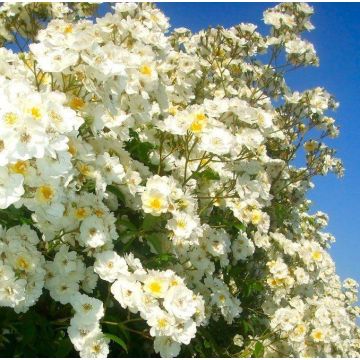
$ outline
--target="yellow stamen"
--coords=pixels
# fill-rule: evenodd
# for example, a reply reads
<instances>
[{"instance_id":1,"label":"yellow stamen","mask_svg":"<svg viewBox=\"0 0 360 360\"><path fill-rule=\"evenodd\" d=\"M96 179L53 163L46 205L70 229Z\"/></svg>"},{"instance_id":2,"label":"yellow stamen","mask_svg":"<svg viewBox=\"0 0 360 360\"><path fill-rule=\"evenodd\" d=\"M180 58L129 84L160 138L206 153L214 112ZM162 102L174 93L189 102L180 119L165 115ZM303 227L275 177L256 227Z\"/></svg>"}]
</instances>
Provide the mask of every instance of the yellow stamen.
<instances>
[{"instance_id":1,"label":"yellow stamen","mask_svg":"<svg viewBox=\"0 0 360 360\"><path fill-rule=\"evenodd\" d=\"M6 124L11 126L15 124L18 120L18 116L15 113L11 112L7 112L9 113L5 113L4 118L4 120Z\"/></svg>"},{"instance_id":2,"label":"yellow stamen","mask_svg":"<svg viewBox=\"0 0 360 360\"><path fill-rule=\"evenodd\" d=\"M152 72L152 69L147 65L142 65L141 67L140 65L139 72L142 74L147 76L151 76Z\"/></svg>"},{"instance_id":3,"label":"yellow stamen","mask_svg":"<svg viewBox=\"0 0 360 360\"><path fill-rule=\"evenodd\" d=\"M154 281L150 283L149 288L151 292L155 294L159 294L160 293L162 288L160 283L156 281Z\"/></svg>"},{"instance_id":4,"label":"yellow stamen","mask_svg":"<svg viewBox=\"0 0 360 360\"><path fill-rule=\"evenodd\" d=\"M262 219L262 215L260 211L255 209L255 210L252 211L251 216L251 223L255 225L256 225L260 223Z\"/></svg>"},{"instance_id":5,"label":"yellow stamen","mask_svg":"<svg viewBox=\"0 0 360 360\"><path fill-rule=\"evenodd\" d=\"M161 318L163 319L159 319L158 322L158 327L161 328L165 328L167 326L168 322L165 318Z\"/></svg>"},{"instance_id":6,"label":"yellow stamen","mask_svg":"<svg viewBox=\"0 0 360 360\"><path fill-rule=\"evenodd\" d=\"M50 111L49 116L52 121L56 123L61 123L63 119L62 118L61 116L54 111Z\"/></svg>"},{"instance_id":7,"label":"yellow stamen","mask_svg":"<svg viewBox=\"0 0 360 360\"><path fill-rule=\"evenodd\" d=\"M82 163L83 164L79 164L78 168L81 174L85 176L90 176L91 174L91 167L89 165Z\"/></svg>"},{"instance_id":8,"label":"yellow stamen","mask_svg":"<svg viewBox=\"0 0 360 360\"><path fill-rule=\"evenodd\" d=\"M68 143L68 152L73 156L75 156L77 152L77 150L75 146L76 145L74 145L70 143Z\"/></svg>"},{"instance_id":9,"label":"yellow stamen","mask_svg":"<svg viewBox=\"0 0 360 360\"><path fill-rule=\"evenodd\" d=\"M75 217L79 220L81 220L85 218L86 216L87 218L88 212L86 208L79 208L75 210Z\"/></svg>"},{"instance_id":10,"label":"yellow stamen","mask_svg":"<svg viewBox=\"0 0 360 360\"><path fill-rule=\"evenodd\" d=\"M37 191L37 198L42 202L48 202L52 200L55 194L55 193L52 187L48 185L43 185L39 187Z\"/></svg>"},{"instance_id":11,"label":"yellow stamen","mask_svg":"<svg viewBox=\"0 0 360 360\"><path fill-rule=\"evenodd\" d=\"M28 163L27 161L18 161L15 163L10 165L9 167L11 172L19 174L24 175L27 173Z\"/></svg>"},{"instance_id":12,"label":"yellow stamen","mask_svg":"<svg viewBox=\"0 0 360 360\"><path fill-rule=\"evenodd\" d=\"M25 270L29 269L30 264L29 263L24 257L20 256L17 260L16 263L19 268L23 270Z\"/></svg>"},{"instance_id":13,"label":"yellow stamen","mask_svg":"<svg viewBox=\"0 0 360 360\"><path fill-rule=\"evenodd\" d=\"M101 349L101 346L99 344L95 344L95 346L94 344L92 348L93 350L96 354L100 353Z\"/></svg>"},{"instance_id":14,"label":"yellow stamen","mask_svg":"<svg viewBox=\"0 0 360 360\"><path fill-rule=\"evenodd\" d=\"M32 107L29 111L32 117L37 120L41 119L42 116L40 108L36 107Z\"/></svg>"},{"instance_id":15,"label":"yellow stamen","mask_svg":"<svg viewBox=\"0 0 360 360\"><path fill-rule=\"evenodd\" d=\"M310 141L306 143L305 143L304 147L306 151L311 152L315 151L318 145L315 141Z\"/></svg>"},{"instance_id":16,"label":"yellow stamen","mask_svg":"<svg viewBox=\"0 0 360 360\"><path fill-rule=\"evenodd\" d=\"M92 305L90 304L86 303L82 305L83 309L86 311L90 311L92 309Z\"/></svg>"},{"instance_id":17,"label":"yellow stamen","mask_svg":"<svg viewBox=\"0 0 360 360\"><path fill-rule=\"evenodd\" d=\"M72 109L77 110L81 110L85 105L85 101L82 99L78 97L74 97L70 100L69 104Z\"/></svg>"},{"instance_id":18,"label":"yellow stamen","mask_svg":"<svg viewBox=\"0 0 360 360\"><path fill-rule=\"evenodd\" d=\"M193 115L194 120L192 122L190 126L190 131L194 132L192 133L197 133L201 132L204 128L205 127L207 118L205 114L203 113L197 113Z\"/></svg>"},{"instance_id":19,"label":"yellow stamen","mask_svg":"<svg viewBox=\"0 0 360 360\"><path fill-rule=\"evenodd\" d=\"M101 209L95 209L95 211L94 212L97 217L101 217L105 214L104 213Z\"/></svg>"},{"instance_id":20,"label":"yellow stamen","mask_svg":"<svg viewBox=\"0 0 360 360\"><path fill-rule=\"evenodd\" d=\"M323 340L324 336L323 332L320 330L316 330L310 335L312 336L314 340L321 341Z\"/></svg>"},{"instance_id":21,"label":"yellow stamen","mask_svg":"<svg viewBox=\"0 0 360 360\"><path fill-rule=\"evenodd\" d=\"M322 253L319 251L313 251L311 255L313 260L317 261L321 261L322 259Z\"/></svg>"},{"instance_id":22,"label":"yellow stamen","mask_svg":"<svg viewBox=\"0 0 360 360\"><path fill-rule=\"evenodd\" d=\"M171 279L170 286L175 286L179 285L179 284L178 280L174 279L172 281Z\"/></svg>"},{"instance_id":23,"label":"yellow stamen","mask_svg":"<svg viewBox=\"0 0 360 360\"><path fill-rule=\"evenodd\" d=\"M71 33L73 32L73 28L72 24L67 24L64 29L64 33L67 34Z\"/></svg>"},{"instance_id":24,"label":"yellow stamen","mask_svg":"<svg viewBox=\"0 0 360 360\"><path fill-rule=\"evenodd\" d=\"M179 228L184 229L186 226L186 222L182 219L178 219L176 223Z\"/></svg>"},{"instance_id":25,"label":"yellow stamen","mask_svg":"<svg viewBox=\"0 0 360 360\"><path fill-rule=\"evenodd\" d=\"M177 114L178 110L177 111L177 106L172 106L168 109L168 113L173 116Z\"/></svg>"},{"instance_id":26,"label":"yellow stamen","mask_svg":"<svg viewBox=\"0 0 360 360\"><path fill-rule=\"evenodd\" d=\"M160 209L162 204L161 205L161 200L158 198L153 198L150 202L150 207L155 210L159 210Z\"/></svg>"}]
</instances>

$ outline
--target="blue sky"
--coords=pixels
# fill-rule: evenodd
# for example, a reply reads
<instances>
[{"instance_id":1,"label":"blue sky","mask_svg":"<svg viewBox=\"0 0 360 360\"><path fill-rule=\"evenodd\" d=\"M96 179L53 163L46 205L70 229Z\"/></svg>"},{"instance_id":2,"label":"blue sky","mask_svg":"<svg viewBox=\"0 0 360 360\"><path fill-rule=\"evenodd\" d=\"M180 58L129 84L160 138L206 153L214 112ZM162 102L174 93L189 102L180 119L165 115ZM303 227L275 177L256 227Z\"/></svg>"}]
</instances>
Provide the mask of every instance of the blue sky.
<instances>
[{"instance_id":1,"label":"blue sky","mask_svg":"<svg viewBox=\"0 0 360 360\"><path fill-rule=\"evenodd\" d=\"M310 67L293 72L288 80L289 85L294 89L302 90L317 86L323 86L340 101L340 106L334 115L341 130L340 137L330 142L338 151L338 156L343 159L346 171L344 178L339 179L332 175L316 178L314 182L316 186L309 194L314 210L322 210L330 215L330 222L327 230L335 236L337 241L332 247L331 253L336 263L338 273L342 278L351 277L360 282L360 266L359 262L360 248L360 238L359 234L360 218L360 131L359 123L360 85L360 23L358 18L360 13L360 4L352 3L309 3L315 8L315 15L311 18L316 30L303 35L314 44L320 59L320 67ZM259 25L259 31L263 34L267 33L268 27L262 23L262 14L265 9L274 5L270 3L157 3L158 7L170 18L170 22L173 27L186 27L195 31L211 26L221 25L225 27L229 27L242 22L250 22Z\"/></svg>"}]
</instances>

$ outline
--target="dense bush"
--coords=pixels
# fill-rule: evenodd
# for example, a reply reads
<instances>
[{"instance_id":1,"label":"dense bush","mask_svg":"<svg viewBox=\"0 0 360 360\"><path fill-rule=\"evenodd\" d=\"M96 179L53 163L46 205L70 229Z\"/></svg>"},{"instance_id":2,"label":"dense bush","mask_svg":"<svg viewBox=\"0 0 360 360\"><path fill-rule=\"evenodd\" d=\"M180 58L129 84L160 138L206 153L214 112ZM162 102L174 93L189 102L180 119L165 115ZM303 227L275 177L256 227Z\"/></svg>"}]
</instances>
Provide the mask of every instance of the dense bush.
<instances>
[{"instance_id":1,"label":"dense bush","mask_svg":"<svg viewBox=\"0 0 360 360\"><path fill-rule=\"evenodd\" d=\"M291 90L284 80L288 71L319 63L313 45L300 37L302 32L313 28L309 20L313 8L303 3L280 4L264 13L264 22L270 26L270 35L262 36L253 24L241 24L230 29L214 28L194 34L184 27L168 33L169 21L153 4L115 4L104 17L96 18L97 6L84 3L4 3L0 9L0 230L0 353L4 356L151 356L232 356L236 357L289 356L359 356L359 339L356 282L348 278L342 285L327 249L334 238L323 230L328 220L324 213L310 214L306 194L313 176L334 172L342 176L342 163L324 140L338 136L338 129L328 112L338 107L332 96L321 87L300 92Z\"/></svg>"}]
</instances>

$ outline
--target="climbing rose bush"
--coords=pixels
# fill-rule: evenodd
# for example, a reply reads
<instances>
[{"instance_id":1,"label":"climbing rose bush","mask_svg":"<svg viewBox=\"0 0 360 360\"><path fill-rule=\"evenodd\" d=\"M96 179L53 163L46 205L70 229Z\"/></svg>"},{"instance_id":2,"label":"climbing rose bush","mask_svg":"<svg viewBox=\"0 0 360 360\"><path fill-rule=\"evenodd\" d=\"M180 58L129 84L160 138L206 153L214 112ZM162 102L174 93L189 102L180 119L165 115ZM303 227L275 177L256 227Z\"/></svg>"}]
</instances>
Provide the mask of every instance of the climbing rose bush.
<instances>
[{"instance_id":1,"label":"climbing rose bush","mask_svg":"<svg viewBox=\"0 0 360 360\"><path fill-rule=\"evenodd\" d=\"M285 82L290 71L319 63L313 45L301 37L303 32L314 29L309 19L314 10L305 3L280 4L264 12L264 21L269 27L269 35L261 35L254 24L243 23L231 28L213 27L195 34L184 27L169 31L169 20L152 4L109 4L107 13L99 18L96 4L78 3L4 3L0 8L0 237L0 353L9 356L147 357L151 356L224 357L359 357L359 329L356 324L358 284L350 278L341 283L327 249L335 239L324 230L329 219L323 212L309 213L311 203L306 197L314 176L332 172L343 175L343 166L325 139L337 137L339 130L330 114L338 105L332 96L321 86L300 92L292 89Z\"/></svg>"}]
</instances>

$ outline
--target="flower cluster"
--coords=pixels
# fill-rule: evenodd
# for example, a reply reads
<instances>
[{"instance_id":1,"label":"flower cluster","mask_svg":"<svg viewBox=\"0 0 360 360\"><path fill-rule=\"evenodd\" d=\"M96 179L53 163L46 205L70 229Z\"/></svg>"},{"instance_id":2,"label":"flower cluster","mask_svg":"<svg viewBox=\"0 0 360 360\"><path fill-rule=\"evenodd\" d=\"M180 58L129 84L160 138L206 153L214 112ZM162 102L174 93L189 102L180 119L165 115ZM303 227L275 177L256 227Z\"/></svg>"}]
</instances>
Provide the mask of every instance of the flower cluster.
<instances>
[{"instance_id":1,"label":"flower cluster","mask_svg":"<svg viewBox=\"0 0 360 360\"><path fill-rule=\"evenodd\" d=\"M141 317L146 321L150 328L150 335L155 337L154 346L156 351L163 357L173 357L178 355L180 351L180 343L189 344L196 332L196 327L204 321L204 303L201 296L195 294L185 286L184 280L170 270L164 271L152 270L146 271L139 260L131 254L123 258L113 251L107 251L98 254L96 258L95 270L103 280L113 283L111 287L111 293L124 309L128 308L133 313L140 312Z\"/></svg>"},{"instance_id":2,"label":"flower cluster","mask_svg":"<svg viewBox=\"0 0 360 360\"><path fill-rule=\"evenodd\" d=\"M350 309L357 300L357 283L350 279L346 280L343 285L344 293L339 278L336 274L334 264L329 255L320 244L326 244L332 237L318 230L327 225L327 220L323 213L319 212L313 216L305 216L302 229L293 234L270 233L269 244L269 251L271 260L267 263L268 271L267 281L271 295L263 305L264 310L271 318L270 327L278 331L282 340L268 351L265 356L272 356L283 351L296 357L309 356L317 356L328 357L336 355L340 356L346 351L350 357L356 356L357 341L355 340L359 332L355 320L359 313L358 309ZM314 241L317 237L321 237L318 241Z\"/></svg>"},{"instance_id":3,"label":"flower cluster","mask_svg":"<svg viewBox=\"0 0 360 360\"><path fill-rule=\"evenodd\" d=\"M99 300L95 298L92 298L84 294L75 294L71 299L71 304L75 311L75 316L71 319L68 331L69 336L76 350L80 351L80 356L86 358L103 357L107 357L109 350L108 344L109 340L103 336L100 326L99 321L104 315L104 310L103 303Z\"/></svg>"},{"instance_id":4,"label":"flower cluster","mask_svg":"<svg viewBox=\"0 0 360 360\"><path fill-rule=\"evenodd\" d=\"M323 212L311 215L306 193L312 186L311 177L331 172L342 175L343 167L334 150L325 144L325 139L336 137L339 132L334 119L327 114L339 105L323 87L294 92L286 83L285 73L299 67L319 64L315 49L301 34L313 28L310 22L311 7L303 3L280 4L264 12L264 22L272 27L269 36L260 35L255 25L242 23L229 29L219 27L194 34L182 27L169 33L169 20L152 4L117 3L101 18L90 17L96 8L94 4L29 3L4 4L0 7L0 76L0 225L0 306L12 307L17 313L36 310L40 296L53 305L40 311L53 320L63 311L68 336L81 357L102 357L113 355L110 340L119 339L112 332L120 329L136 353L152 355L147 339L154 338L154 351L164 357L205 355L242 356L359 356L359 332L356 322L357 283L350 279L341 284L327 249L334 238L323 230L329 220ZM303 167L295 167L293 160L303 148ZM19 52L10 51L8 44L19 46Z\"/></svg>"},{"instance_id":5,"label":"flower cluster","mask_svg":"<svg viewBox=\"0 0 360 360\"><path fill-rule=\"evenodd\" d=\"M52 298L62 304L70 303L73 296L79 293L80 289L88 293L92 292L96 286L98 278L92 266L86 267L81 257L74 251L69 251L69 245L61 245L58 250L52 261L46 261L45 267L46 271L46 275L45 288L49 291Z\"/></svg>"},{"instance_id":6,"label":"flower cluster","mask_svg":"<svg viewBox=\"0 0 360 360\"><path fill-rule=\"evenodd\" d=\"M37 250L36 246L40 241L35 231L31 229L28 225L14 226L6 231L0 226L0 306L12 307L18 313L25 312L33 305L34 305L40 296L44 285L45 272L44 268L45 260L42 254Z\"/></svg>"}]
</instances>

